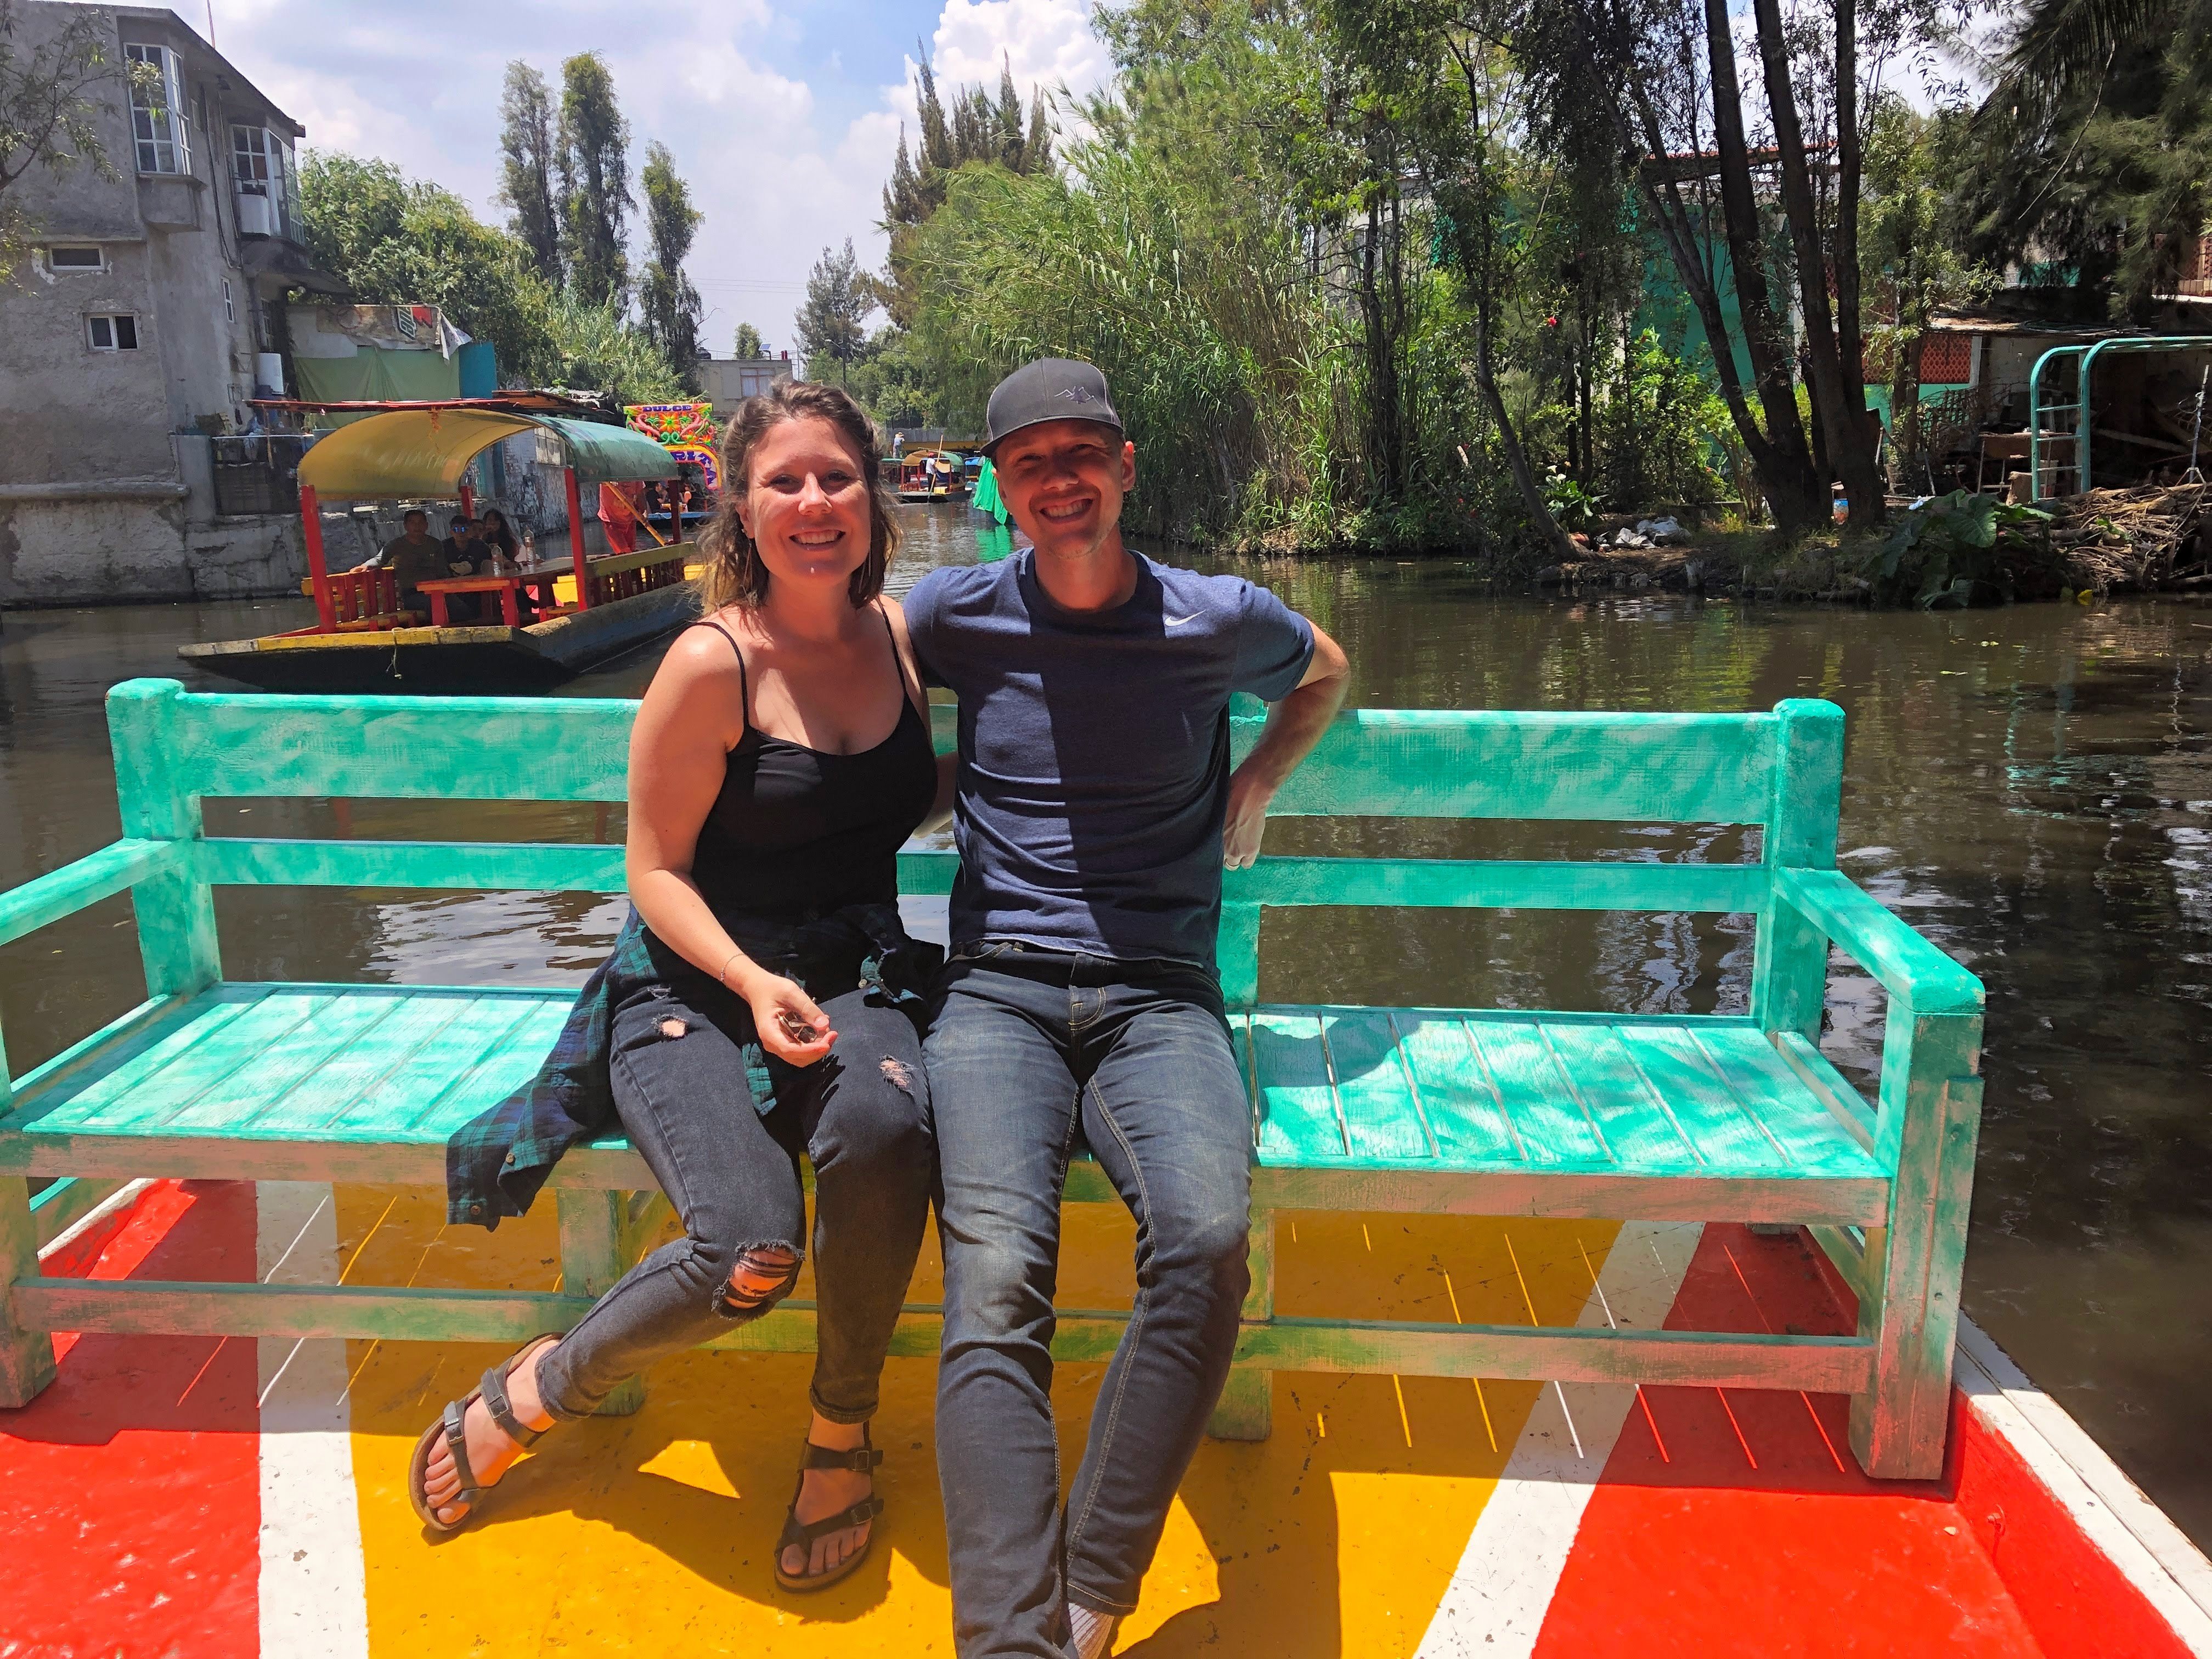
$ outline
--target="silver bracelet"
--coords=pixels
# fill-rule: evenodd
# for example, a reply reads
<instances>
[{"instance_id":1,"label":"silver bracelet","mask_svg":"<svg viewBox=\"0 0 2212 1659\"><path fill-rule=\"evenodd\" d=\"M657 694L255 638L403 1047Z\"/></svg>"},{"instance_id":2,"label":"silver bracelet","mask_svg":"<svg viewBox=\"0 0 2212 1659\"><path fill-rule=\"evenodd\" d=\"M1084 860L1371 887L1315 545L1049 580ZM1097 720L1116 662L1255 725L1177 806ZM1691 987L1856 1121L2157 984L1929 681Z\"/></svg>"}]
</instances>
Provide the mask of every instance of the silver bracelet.
<instances>
[{"instance_id":1,"label":"silver bracelet","mask_svg":"<svg viewBox=\"0 0 2212 1659\"><path fill-rule=\"evenodd\" d=\"M726 976L728 966L743 956L744 951L740 949L732 951L718 975L718 981L726 988L732 988L728 986Z\"/></svg>"}]
</instances>

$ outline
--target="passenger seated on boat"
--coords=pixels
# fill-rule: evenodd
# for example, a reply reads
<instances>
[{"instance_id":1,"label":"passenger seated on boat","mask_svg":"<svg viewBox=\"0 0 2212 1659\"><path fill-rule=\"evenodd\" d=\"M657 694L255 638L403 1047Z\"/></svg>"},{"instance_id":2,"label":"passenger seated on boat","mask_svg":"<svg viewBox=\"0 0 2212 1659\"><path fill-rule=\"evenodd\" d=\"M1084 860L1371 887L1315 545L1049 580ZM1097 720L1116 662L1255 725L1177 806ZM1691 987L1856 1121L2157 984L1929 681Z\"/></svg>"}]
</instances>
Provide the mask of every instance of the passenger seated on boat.
<instances>
[{"instance_id":1,"label":"passenger seated on boat","mask_svg":"<svg viewBox=\"0 0 2212 1659\"><path fill-rule=\"evenodd\" d=\"M643 1368L769 1312L792 1289L809 1246L800 1156L814 1169L817 1359L799 1482L775 1553L777 1580L789 1589L820 1589L859 1565L879 1511L867 1425L923 1232L935 1169L918 1012L942 954L907 937L896 908L898 850L914 830L949 811L951 763L934 757L925 698L896 605L881 595L896 523L876 471L880 442L867 416L841 388L786 382L747 403L726 438L721 509L702 543L704 621L675 641L640 705L630 749L626 881L635 908L535 1080L447 1141L449 1220L491 1225L528 1207L567 1147L620 1131L651 1168L684 1230L627 1273L565 1337L536 1339L423 1431L410 1473L410 1498L427 1526L443 1532L476 1517L494 1483L539 1433L605 1408Z\"/></svg>"},{"instance_id":2,"label":"passenger seated on boat","mask_svg":"<svg viewBox=\"0 0 2212 1659\"><path fill-rule=\"evenodd\" d=\"M477 521L465 514L455 514L449 522L450 536L440 545L443 568L441 576L465 577L487 574L493 568L495 556L481 538ZM480 619L480 609L477 595L447 594L447 613L453 623L470 623Z\"/></svg>"},{"instance_id":3,"label":"passenger seated on boat","mask_svg":"<svg viewBox=\"0 0 2212 1659\"><path fill-rule=\"evenodd\" d=\"M434 579L444 574L441 544L428 535L427 513L416 507L403 514L403 534L387 542L377 555L356 568L361 569L382 568L396 574L401 610L429 615L428 600L417 584L426 578Z\"/></svg>"}]
</instances>

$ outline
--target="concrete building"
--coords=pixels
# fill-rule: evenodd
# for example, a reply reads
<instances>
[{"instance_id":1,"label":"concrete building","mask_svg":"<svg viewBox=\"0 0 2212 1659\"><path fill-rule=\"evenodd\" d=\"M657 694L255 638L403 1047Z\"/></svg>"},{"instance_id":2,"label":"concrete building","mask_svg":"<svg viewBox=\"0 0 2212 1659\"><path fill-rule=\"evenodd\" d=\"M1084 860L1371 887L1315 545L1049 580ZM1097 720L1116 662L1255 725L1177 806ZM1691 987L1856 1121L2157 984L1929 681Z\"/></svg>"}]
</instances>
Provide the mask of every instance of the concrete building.
<instances>
[{"instance_id":1,"label":"concrete building","mask_svg":"<svg viewBox=\"0 0 2212 1659\"><path fill-rule=\"evenodd\" d=\"M0 290L0 606L219 597L295 591L304 566L281 463L258 440L215 441L246 425L257 383L282 391L282 321L270 308L293 286L338 292L295 240L293 149L305 131L169 9L20 0L15 45L27 52L88 15L106 39L112 61L149 65L159 93L134 92L121 74L90 89L94 125L117 178L81 163L61 172L36 167L10 187L34 222L34 251Z\"/></svg>"},{"instance_id":2,"label":"concrete building","mask_svg":"<svg viewBox=\"0 0 2212 1659\"><path fill-rule=\"evenodd\" d=\"M781 356L748 359L701 358L696 370L702 397L713 406L717 421L726 421L745 398L765 392L773 384L793 379L793 367L787 350Z\"/></svg>"}]
</instances>

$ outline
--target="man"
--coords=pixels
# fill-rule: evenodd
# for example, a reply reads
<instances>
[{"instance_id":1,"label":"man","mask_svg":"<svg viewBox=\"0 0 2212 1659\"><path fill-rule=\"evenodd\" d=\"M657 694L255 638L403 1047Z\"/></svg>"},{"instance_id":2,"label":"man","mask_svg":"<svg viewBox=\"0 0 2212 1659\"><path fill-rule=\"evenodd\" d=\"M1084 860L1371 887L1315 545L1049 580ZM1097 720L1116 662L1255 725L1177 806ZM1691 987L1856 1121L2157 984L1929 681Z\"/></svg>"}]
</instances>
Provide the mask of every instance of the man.
<instances>
[{"instance_id":1,"label":"man","mask_svg":"<svg viewBox=\"0 0 2212 1659\"><path fill-rule=\"evenodd\" d=\"M599 486L598 515L602 523L609 553L617 555L632 553L637 550L637 530L643 509L642 489L637 483L604 483Z\"/></svg>"},{"instance_id":2,"label":"man","mask_svg":"<svg viewBox=\"0 0 2212 1659\"><path fill-rule=\"evenodd\" d=\"M959 696L957 833L962 866L951 905L951 951L927 1048L941 1163L945 1316L937 1425L959 1655L1094 1658L1134 1604L1172 1498L1228 1373L1245 1291L1250 1119L1212 966L1223 870L1256 860L1268 801L1328 726L1346 690L1344 654L1322 631L1248 580L1159 566L1125 548L1117 523L1136 462L1100 372L1085 363L1046 359L1009 375L989 399L988 444L1007 507L1035 545L1001 562L933 572L905 599L906 619L921 659ZM1068 1158L1085 1144L1138 1220L1136 1305L1092 1412L1088 1449L1061 1509L1049 1387L1060 1200ZM1227 710L1238 690L1273 703L1264 737L1232 775Z\"/></svg>"},{"instance_id":3,"label":"man","mask_svg":"<svg viewBox=\"0 0 2212 1659\"><path fill-rule=\"evenodd\" d=\"M481 522L466 514L455 514L449 521L449 537L440 545L443 567L441 576L463 577L492 573L497 564L495 551L480 538ZM448 620L457 624L474 623L480 617L477 597L456 593L446 596Z\"/></svg>"},{"instance_id":4,"label":"man","mask_svg":"<svg viewBox=\"0 0 2212 1659\"><path fill-rule=\"evenodd\" d=\"M408 510L403 516L403 534L386 543L377 556L365 562L356 568L382 568L395 574L401 608L427 617L430 613L428 596L422 592L418 584L424 579L434 579L446 575L444 548L428 535L428 515L420 508Z\"/></svg>"}]
</instances>

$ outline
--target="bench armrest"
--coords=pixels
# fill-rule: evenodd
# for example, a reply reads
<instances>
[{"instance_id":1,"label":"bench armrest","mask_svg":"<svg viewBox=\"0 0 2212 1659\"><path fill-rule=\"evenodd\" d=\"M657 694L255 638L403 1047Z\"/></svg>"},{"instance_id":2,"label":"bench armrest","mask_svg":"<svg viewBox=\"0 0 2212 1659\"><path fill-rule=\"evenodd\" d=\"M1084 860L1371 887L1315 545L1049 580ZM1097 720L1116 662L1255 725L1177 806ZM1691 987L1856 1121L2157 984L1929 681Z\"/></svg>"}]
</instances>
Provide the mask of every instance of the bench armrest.
<instances>
[{"instance_id":1,"label":"bench armrest","mask_svg":"<svg viewBox=\"0 0 2212 1659\"><path fill-rule=\"evenodd\" d=\"M1903 922L1849 878L1837 871L1782 866L1773 870L1773 893L1866 969L1889 994L1917 1014L1981 1013L1985 993L1979 979Z\"/></svg>"},{"instance_id":2,"label":"bench armrest","mask_svg":"<svg viewBox=\"0 0 2212 1659\"><path fill-rule=\"evenodd\" d=\"M11 943L56 921L181 866L185 854L178 843L164 841L124 839L53 872L0 894L0 946Z\"/></svg>"}]
</instances>

